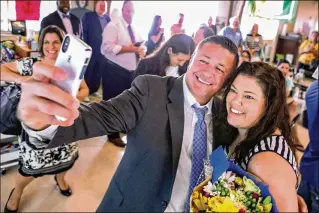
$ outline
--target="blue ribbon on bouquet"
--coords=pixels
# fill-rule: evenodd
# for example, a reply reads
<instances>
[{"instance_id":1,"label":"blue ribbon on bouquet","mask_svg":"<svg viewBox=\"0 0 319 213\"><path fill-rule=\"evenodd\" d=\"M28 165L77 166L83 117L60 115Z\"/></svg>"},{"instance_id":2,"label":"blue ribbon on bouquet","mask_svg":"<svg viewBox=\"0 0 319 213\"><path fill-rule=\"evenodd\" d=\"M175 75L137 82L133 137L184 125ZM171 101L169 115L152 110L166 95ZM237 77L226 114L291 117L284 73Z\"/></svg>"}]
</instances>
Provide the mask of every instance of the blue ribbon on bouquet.
<instances>
[{"instance_id":1,"label":"blue ribbon on bouquet","mask_svg":"<svg viewBox=\"0 0 319 213\"><path fill-rule=\"evenodd\" d=\"M224 149L220 146L217 149L212 152L209 158L211 166L213 167L212 182L213 183L217 181L220 176L222 176L223 173L227 171L231 171L242 177L245 176L250 179L260 188L261 192L261 196L264 197L271 196L272 200L272 208L271 212L279 212L277 206L273 197L269 191L269 186L264 184L263 182L258 181L255 177L244 170L242 168L231 161L227 159Z\"/></svg>"}]
</instances>

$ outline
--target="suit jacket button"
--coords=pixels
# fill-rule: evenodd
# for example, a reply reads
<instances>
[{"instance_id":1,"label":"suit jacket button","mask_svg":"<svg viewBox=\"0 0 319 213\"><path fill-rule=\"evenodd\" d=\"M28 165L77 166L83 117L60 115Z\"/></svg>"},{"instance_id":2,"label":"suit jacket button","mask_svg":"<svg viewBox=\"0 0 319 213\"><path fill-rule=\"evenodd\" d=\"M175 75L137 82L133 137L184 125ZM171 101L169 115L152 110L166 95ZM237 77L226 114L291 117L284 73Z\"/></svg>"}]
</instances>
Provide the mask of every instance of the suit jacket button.
<instances>
[{"instance_id":1,"label":"suit jacket button","mask_svg":"<svg viewBox=\"0 0 319 213\"><path fill-rule=\"evenodd\" d=\"M167 202L166 201L162 201L161 204L162 207L165 208L167 207Z\"/></svg>"}]
</instances>

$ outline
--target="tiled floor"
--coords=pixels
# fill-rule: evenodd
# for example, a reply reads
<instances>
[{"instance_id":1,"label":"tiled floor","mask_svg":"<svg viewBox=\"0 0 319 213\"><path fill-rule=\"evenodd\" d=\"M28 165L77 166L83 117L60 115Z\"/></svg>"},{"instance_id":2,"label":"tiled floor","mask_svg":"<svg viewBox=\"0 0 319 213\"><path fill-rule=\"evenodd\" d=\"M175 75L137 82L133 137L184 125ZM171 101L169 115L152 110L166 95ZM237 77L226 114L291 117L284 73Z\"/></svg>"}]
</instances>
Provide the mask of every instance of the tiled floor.
<instances>
[{"instance_id":1,"label":"tiled floor","mask_svg":"<svg viewBox=\"0 0 319 213\"><path fill-rule=\"evenodd\" d=\"M66 174L66 179L73 191L73 195L69 197L62 196L59 191L52 176L45 176L36 179L27 186L22 197L19 210L22 212L95 212L106 190L118 164L121 159L125 149L123 148L119 148L108 142L106 137L100 137L79 142L79 149L80 157L71 170ZM14 176L17 172L17 168L12 168L7 170L7 173L1 177L1 212L3 211L5 204L14 184Z\"/></svg>"}]
</instances>

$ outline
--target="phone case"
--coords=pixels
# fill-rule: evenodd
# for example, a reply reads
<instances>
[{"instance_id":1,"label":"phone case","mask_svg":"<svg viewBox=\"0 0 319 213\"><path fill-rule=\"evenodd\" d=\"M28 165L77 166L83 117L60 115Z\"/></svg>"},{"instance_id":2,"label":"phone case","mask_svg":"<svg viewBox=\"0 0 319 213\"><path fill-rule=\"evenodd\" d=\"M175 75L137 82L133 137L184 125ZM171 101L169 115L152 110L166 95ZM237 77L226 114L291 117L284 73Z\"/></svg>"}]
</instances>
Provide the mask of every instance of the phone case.
<instances>
[{"instance_id":1,"label":"phone case","mask_svg":"<svg viewBox=\"0 0 319 213\"><path fill-rule=\"evenodd\" d=\"M53 81L52 83L56 85L76 98L82 79L83 80L85 72L90 61L92 53L92 48L84 42L75 36L71 34L67 34L64 38L55 65L56 66L64 70L67 74L67 79L64 81Z\"/></svg>"}]
</instances>

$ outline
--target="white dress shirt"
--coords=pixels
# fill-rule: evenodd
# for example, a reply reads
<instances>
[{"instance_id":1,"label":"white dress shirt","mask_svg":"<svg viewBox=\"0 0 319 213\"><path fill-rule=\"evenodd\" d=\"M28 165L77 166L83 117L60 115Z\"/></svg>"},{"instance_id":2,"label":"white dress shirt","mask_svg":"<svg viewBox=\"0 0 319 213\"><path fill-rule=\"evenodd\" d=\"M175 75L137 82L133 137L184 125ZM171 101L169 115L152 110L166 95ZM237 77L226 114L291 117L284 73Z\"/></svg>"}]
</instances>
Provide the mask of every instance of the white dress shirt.
<instances>
[{"instance_id":1,"label":"white dress shirt","mask_svg":"<svg viewBox=\"0 0 319 213\"><path fill-rule=\"evenodd\" d=\"M195 125L198 119L194 109L192 107L193 103L198 107L200 107L191 93L186 84L185 75L183 81L184 107L184 128L183 139L179 161L176 174L172 192L171 199L165 212L184 212L185 205L187 201L188 192L190 183L192 163L192 158L191 160L192 152L193 138ZM205 105L208 109L208 110L205 116L205 121L207 128L207 156L208 158L212 151L213 136L212 129L212 114L211 110L212 106L212 99Z\"/></svg>"},{"instance_id":2,"label":"white dress shirt","mask_svg":"<svg viewBox=\"0 0 319 213\"><path fill-rule=\"evenodd\" d=\"M178 70L179 70L179 66L170 66L166 68L166 76L180 77L178 76L180 76Z\"/></svg>"},{"instance_id":3,"label":"white dress shirt","mask_svg":"<svg viewBox=\"0 0 319 213\"><path fill-rule=\"evenodd\" d=\"M75 34L73 32L72 24L70 18L63 18L62 14L63 14L61 11L57 10L58 13L60 17L61 18L67 33L71 34ZM69 11L68 13L65 14L69 16L70 16L70 15Z\"/></svg>"},{"instance_id":4,"label":"white dress shirt","mask_svg":"<svg viewBox=\"0 0 319 213\"><path fill-rule=\"evenodd\" d=\"M185 75L183 81L184 107L184 129L183 138L180 156L177 170L174 183L172 192L171 199L165 211L166 212L183 212L184 210L187 198L191 175L192 161L191 157L192 153L193 138L195 125L198 119L194 109L192 107L193 103L198 107L205 107L198 104L188 88L186 84ZM207 156L208 158L212 151L213 140L212 123L212 114L211 110L212 106L212 100L211 100L205 105L208 109L205 116L205 122L207 126ZM58 126L52 126L44 130L37 132L30 129L23 124L22 125L28 134L38 138L44 138L48 140L52 140L57 131Z\"/></svg>"},{"instance_id":5,"label":"white dress shirt","mask_svg":"<svg viewBox=\"0 0 319 213\"><path fill-rule=\"evenodd\" d=\"M129 71L133 71L137 68L136 54L133 52L123 53L119 54L119 53L123 46L128 46L132 44L128 29L129 24L121 17L118 21L114 22L111 21L104 29L102 36L103 36L103 39L101 47L101 52L106 58L115 63L123 67ZM144 40L137 34L133 26L131 25L132 30L134 34L136 42L140 42Z\"/></svg>"}]
</instances>

